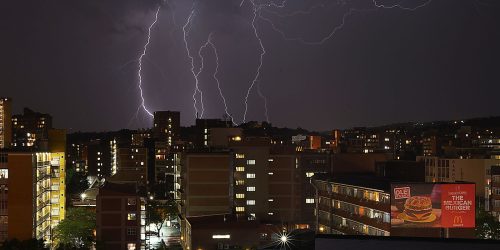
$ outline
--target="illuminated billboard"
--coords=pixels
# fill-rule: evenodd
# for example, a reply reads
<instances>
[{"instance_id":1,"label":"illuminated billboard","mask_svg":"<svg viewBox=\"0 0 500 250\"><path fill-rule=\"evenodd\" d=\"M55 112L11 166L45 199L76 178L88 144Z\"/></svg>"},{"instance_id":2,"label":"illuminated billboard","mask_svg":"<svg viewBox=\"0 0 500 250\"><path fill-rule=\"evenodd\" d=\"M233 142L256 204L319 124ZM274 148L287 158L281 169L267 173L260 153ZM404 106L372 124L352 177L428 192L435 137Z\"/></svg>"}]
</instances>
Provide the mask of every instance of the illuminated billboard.
<instances>
[{"instance_id":1,"label":"illuminated billboard","mask_svg":"<svg viewBox=\"0 0 500 250\"><path fill-rule=\"evenodd\" d=\"M475 184L437 184L428 183L424 184L391 184L391 227L405 227L409 228L416 227L460 228L475 228Z\"/></svg>"}]
</instances>

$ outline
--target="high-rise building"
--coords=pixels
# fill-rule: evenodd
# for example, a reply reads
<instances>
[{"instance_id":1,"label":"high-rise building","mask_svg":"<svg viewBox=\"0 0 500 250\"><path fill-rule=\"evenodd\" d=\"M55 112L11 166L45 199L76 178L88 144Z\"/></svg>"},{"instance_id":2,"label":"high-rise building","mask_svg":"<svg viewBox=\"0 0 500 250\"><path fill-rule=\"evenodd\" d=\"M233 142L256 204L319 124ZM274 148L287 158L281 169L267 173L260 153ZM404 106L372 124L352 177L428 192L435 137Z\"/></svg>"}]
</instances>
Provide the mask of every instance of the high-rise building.
<instances>
[{"instance_id":1,"label":"high-rise building","mask_svg":"<svg viewBox=\"0 0 500 250\"><path fill-rule=\"evenodd\" d=\"M17 238L19 240L26 240L34 238L44 240L46 244L52 244L52 233L55 226L65 217L65 184L64 180L65 174L65 152L52 153L48 152L40 152L36 153L28 152L5 152L0 154L0 240Z\"/></svg>"},{"instance_id":2,"label":"high-rise building","mask_svg":"<svg viewBox=\"0 0 500 250\"><path fill-rule=\"evenodd\" d=\"M231 160L229 152L211 152L209 153L187 153L183 156L181 182L181 187L178 191L181 198L180 203L180 210L183 217L199 216L219 214L230 214L233 206L232 201L232 177Z\"/></svg>"},{"instance_id":3,"label":"high-rise building","mask_svg":"<svg viewBox=\"0 0 500 250\"><path fill-rule=\"evenodd\" d=\"M234 141L231 146L233 154L234 186L234 208L236 213L239 218L246 218L249 220L259 220L282 224L290 229L300 226L301 202L301 192L299 162L294 147L272 146L270 139L265 137L255 137L253 138L246 138L240 141Z\"/></svg>"},{"instance_id":4,"label":"high-rise building","mask_svg":"<svg viewBox=\"0 0 500 250\"><path fill-rule=\"evenodd\" d=\"M153 134L156 139L167 142L169 146L174 144L180 137L180 112L174 111L155 111L154 114L154 119Z\"/></svg>"},{"instance_id":5,"label":"high-rise building","mask_svg":"<svg viewBox=\"0 0 500 250\"><path fill-rule=\"evenodd\" d=\"M12 116L12 120L13 136L12 146L18 148L46 148L44 144L46 144L48 140L48 132L52 127L52 118L49 114L45 114L39 113L27 108L24 108L23 114L16 115Z\"/></svg>"},{"instance_id":6,"label":"high-rise building","mask_svg":"<svg viewBox=\"0 0 500 250\"><path fill-rule=\"evenodd\" d=\"M148 160L147 148L141 147L127 147L125 148L118 148L117 153L116 174L110 177L109 179L115 182L126 183L135 183L143 186L147 185L148 181L148 170L147 166Z\"/></svg>"},{"instance_id":7,"label":"high-rise building","mask_svg":"<svg viewBox=\"0 0 500 250\"><path fill-rule=\"evenodd\" d=\"M0 97L0 149L10 147L11 143L12 135L11 106L11 100L10 98Z\"/></svg>"}]
</instances>

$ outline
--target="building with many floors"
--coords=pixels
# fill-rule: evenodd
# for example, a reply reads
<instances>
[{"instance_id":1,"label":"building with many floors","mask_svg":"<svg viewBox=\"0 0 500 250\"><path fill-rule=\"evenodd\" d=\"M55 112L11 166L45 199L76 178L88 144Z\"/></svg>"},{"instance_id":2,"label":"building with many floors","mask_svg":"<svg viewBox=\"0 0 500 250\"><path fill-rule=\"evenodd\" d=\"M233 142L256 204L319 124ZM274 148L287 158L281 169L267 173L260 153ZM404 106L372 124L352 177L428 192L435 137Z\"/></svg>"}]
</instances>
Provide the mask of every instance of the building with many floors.
<instances>
[{"instance_id":1,"label":"building with many floors","mask_svg":"<svg viewBox=\"0 0 500 250\"><path fill-rule=\"evenodd\" d=\"M107 182L99 188L96 201L96 233L97 241L103 242L105 249L130 250L149 249L147 245L146 226L146 201L143 197L139 196L137 187L133 184L119 184Z\"/></svg>"},{"instance_id":2,"label":"building with many floors","mask_svg":"<svg viewBox=\"0 0 500 250\"><path fill-rule=\"evenodd\" d=\"M0 224L0 240L11 239L16 238L20 240L26 240L34 238L43 240L47 244L52 244L52 234L54 229L60 221L64 219L66 210L65 205L66 196L65 191L65 152L59 152L52 153L48 152L12 152L0 152Z\"/></svg>"},{"instance_id":3,"label":"building with many floors","mask_svg":"<svg viewBox=\"0 0 500 250\"><path fill-rule=\"evenodd\" d=\"M43 144L47 142L48 138L48 130L52 128L52 117L48 114L39 113L32 110L28 108L24 108L23 113L24 114L12 115L12 130L13 128L12 137L12 146L16 148L37 148L43 146Z\"/></svg>"},{"instance_id":4,"label":"building with many floors","mask_svg":"<svg viewBox=\"0 0 500 250\"><path fill-rule=\"evenodd\" d=\"M12 124L11 120L12 112L12 102L10 98L0 97L0 149L7 148L11 146L12 134Z\"/></svg>"}]
</instances>

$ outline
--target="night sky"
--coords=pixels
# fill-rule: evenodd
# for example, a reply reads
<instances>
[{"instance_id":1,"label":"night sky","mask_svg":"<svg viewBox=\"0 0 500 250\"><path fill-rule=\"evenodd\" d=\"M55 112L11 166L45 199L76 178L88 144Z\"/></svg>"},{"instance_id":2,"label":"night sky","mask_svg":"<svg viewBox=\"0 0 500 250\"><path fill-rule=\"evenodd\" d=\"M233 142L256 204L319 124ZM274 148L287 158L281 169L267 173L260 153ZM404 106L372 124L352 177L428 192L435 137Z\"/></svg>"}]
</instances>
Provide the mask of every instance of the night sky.
<instances>
[{"instance_id":1,"label":"night sky","mask_svg":"<svg viewBox=\"0 0 500 250\"><path fill-rule=\"evenodd\" d=\"M372 1L288 0L286 8L264 8L260 13L289 37L298 37L311 42L320 40L341 24L343 16L354 8L363 9L346 16L344 26L321 45L307 45L297 41L287 41L262 18L255 22L266 51L259 80L249 98L248 120L265 120L263 99L258 96L257 85L266 97L270 121L277 126L300 127L316 130L380 125L394 122L444 120L495 115L500 115L500 7L496 0L433 0L428 5L414 10L376 8ZM151 127L152 120L142 109L135 115L140 102L137 73L138 61L157 7L161 4L158 23L153 27L148 52L143 61L143 83L145 104L149 110L180 110L183 125L193 124L195 115L192 97L195 83L185 48L182 29L193 6L192 0L155 1L151 0L3 0L0 9L1 47L0 74L0 96L13 97L15 114L25 107L53 115L56 127L85 131L116 130L122 128ZM237 123L242 122L245 96L257 69L261 49L252 28L253 5L247 0L240 6L240 0L195 0L195 11L187 39L197 70L200 65L197 51L211 33L220 61L218 77L231 114ZM214 79L215 61L213 50L207 47L203 52L205 70L199 75L200 88L204 93L205 118L221 118L225 111ZM409 9L427 1L405 1L379 0L379 4L390 6L398 2Z\"/></svg>"}]
</instances>

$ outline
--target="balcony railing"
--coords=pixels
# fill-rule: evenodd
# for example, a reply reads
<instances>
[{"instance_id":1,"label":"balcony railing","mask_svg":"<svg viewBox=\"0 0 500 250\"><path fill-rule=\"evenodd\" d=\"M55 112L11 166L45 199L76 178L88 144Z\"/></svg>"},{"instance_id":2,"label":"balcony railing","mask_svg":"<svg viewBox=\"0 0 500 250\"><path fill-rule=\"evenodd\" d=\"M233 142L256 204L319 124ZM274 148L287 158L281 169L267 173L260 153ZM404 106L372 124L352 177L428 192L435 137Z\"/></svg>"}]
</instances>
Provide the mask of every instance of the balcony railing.
<instances>
[{"instance_id":1,"label":"balcony railing","mask_svg":"<svg viewBox=\"0 0 500 250\"><path fill-rule=\"evenodd\" d=\"M366 216L353 214L344 210L334 208L333 210L332 208L332 213L352 220L355 221L383 230L388 231L390 231L390 223L386 223L381 219L371 218Z\"/></svg>"},{"instance_id":2,"label":"balcony railing","mask_svg":"<svg viewBox=\"0 0 500 250\"><path fill-rule=\"evenodd\" d=\"M378 202L362 198L353 197L351 196L334 193L328 194L327 192L323 191L319 191L319 196L326 197L333 199L334 199L347 202L365 207L371 208L382 211L386 212L390 212L390 203Z\"/></svg>"}]
</instances>

